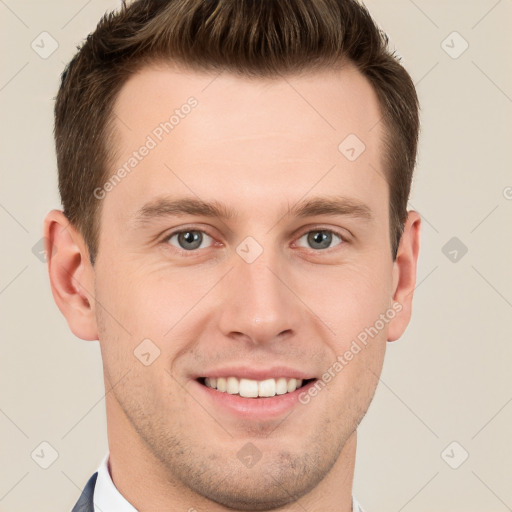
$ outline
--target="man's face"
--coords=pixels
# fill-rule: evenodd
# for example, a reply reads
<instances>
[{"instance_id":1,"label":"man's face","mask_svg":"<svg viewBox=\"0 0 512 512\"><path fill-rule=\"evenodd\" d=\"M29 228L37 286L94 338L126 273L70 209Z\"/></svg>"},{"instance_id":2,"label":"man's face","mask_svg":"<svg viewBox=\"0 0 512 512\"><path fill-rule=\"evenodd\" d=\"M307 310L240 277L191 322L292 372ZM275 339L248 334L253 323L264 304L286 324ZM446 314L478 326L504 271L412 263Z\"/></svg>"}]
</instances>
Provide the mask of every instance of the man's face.
<instances>
[{"instance_id":1,"label":"man's face","mask_svg":"<svg viewBox=\"0 0 512 512\"><path fill-rule=\"evenodd\" d=\"M115 172L139 150L140 161L102 198L100 241L95 271L96 317L107 386L107 416L115 442L148 461L171 481L178 482L216 502L241 509L283 505L307 493L327 475L370 404L381 370L390 323L386 322L348 361L344 356L364 329L373 326L393 305L393 265L389 236L388 191L383 169L382 124L377 98L369 83L350 65L343 70L269 80L186 72L164 67L144 69L125 84L115 105ZM245 398L204 386L203 378L237 377L257 381L275 379L281 393L282 378L317 379L298 391L273 397ZM185 199L220 204L235 215L221 218L202 212L179 213L167 202ZM307 201L344 201L344 208L297 212ZM161 127L177 109L172 129ZM324 386L317 384L330 368L332 377ZM254 382L244 382L244 394L256 388ZM150 148L142 159L139 148L145 144Z\"/></svg>"}]
</instances>

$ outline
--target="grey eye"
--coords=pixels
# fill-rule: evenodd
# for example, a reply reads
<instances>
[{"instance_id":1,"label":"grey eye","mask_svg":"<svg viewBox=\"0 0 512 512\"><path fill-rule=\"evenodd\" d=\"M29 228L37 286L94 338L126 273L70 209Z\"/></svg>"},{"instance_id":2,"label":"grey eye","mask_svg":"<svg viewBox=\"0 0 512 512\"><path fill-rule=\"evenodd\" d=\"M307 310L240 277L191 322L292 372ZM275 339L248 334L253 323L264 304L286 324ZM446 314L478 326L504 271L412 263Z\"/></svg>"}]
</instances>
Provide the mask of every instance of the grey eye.
<instances>
[{"instance_id":1,"label":"grey eye","mask_svg":"<svg viewBox=\"0 0 512 512\"><path fill-rule=\"evenodd\" d=\"M198 230L185 230L173 234L168 238L168 242L172 245L179 248L184 250L189 251L195 250L201 248L201 244L206 241L207 242L213 240L210 236L203 232ZM172 239L176 239L178 245L174 244Z\"/></svg>"},{"instance_id":2,"label":"grey eye","mask_svg":"<svg viewBox=\"0 0 512 512\"><path fill-rule=\"evenodd\" d=\"M332 231L328 230L314 230L304 234L299 240L305 237L307 238L307 243L310 248L322 250L330 247L332 242L335 237L341 242L343 242L342 238L338 235Z\"/></svg>"}]
</instances>

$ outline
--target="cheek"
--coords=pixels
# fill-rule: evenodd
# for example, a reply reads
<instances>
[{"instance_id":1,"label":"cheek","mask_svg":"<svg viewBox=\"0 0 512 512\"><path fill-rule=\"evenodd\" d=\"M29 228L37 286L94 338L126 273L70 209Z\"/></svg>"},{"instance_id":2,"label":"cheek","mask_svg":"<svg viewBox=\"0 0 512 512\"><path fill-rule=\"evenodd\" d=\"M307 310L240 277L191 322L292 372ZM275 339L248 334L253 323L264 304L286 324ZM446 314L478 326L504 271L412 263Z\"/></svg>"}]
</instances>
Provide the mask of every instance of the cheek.
<instances>
[{"instance_id":1,"label":"cheek","mask_svg":"<svg viewBox=\"0 0 512 512\"><path fill-rule=\"evenodd\" d=\"M111 328L124 332L125 337L159 339L183 316L187 302L187 288L181 280L172 275L149 273L144 269L131 266L124 266L119 265L112 271L104 270L98 277L97 282L101 284L97 289L97 298L103 307L110 315L109 324Z\"/></svg>"},{"instance_id":2,"label":"cheek","mask_svg":"<svg viewBox=\"0 0 512 512\"><path fill-rule=\"evenodd\" d=\"M131 267L126 272L118 267L115 272L103 274L97 296L104 308L100 311L104 327L100 333L102 344L102 356L114 380L121 378L128 370L133 379L151 389L163 391L172 387L173 381L169 373L174 371L174 364L181 354L190 350L190 329L209 302L200 300L212 285L207 278L200 287L200 279L193 280L184 277L183 272L172 271L159 269L158 271ZM127 275L126 279L118 279L122 275Z\"/></svg>"},{"instance_id":3,"label":"cheek","mask_svg":"<svg viewBox=\"0 0 512 512\"><path fill-rule=\"evenodd\" d=\"M105 307L98 307L97 312L102 360L106 378L115 390L114 394L119 402L132 412L132 416L144 416L162 408L161 398L168 395L173 386L172 371L169 361L169 345L162 333L169 329L169 323L164 321L169 317L154 308L159 302L144 301L144 295L139 288L136 293L127 293L130 288L127 284L105 280L103 293L98 293L98 300ZM172 348L173 353L181 349L175 343Z\"/></svg>"},{"instance_id":4,"label":"cheek","mask_svg":"<svg viewBox=\"0 0 512 512\"><path fill-rule=\"evenodd\" d=\"M106 373L113 384L124 379L127 374L131 380L144 381L150 377L150 373L163 361L162 325L158 325L158 320L166 317L154 307L159 302L149 302L146 288L135 281L135 274L125 271L121 264L112 269L105 266L97 270L96 305L96 313L103 363Z\"/></svg>"},{"instance_id":5,"label":"cheek","mask_svg":"<svg viewBox=\"0 0 512 512\"><path fill-rule=\"evenodd\" d=\"M339 350L343 349L347 343L367 328L374 325L390 306L391 286L391 271L387 272L382 263L364 266L352 264L308 273L307 279L303 277L299 288L304 301L334 333L335 342Z\"/></svg>"}]
</instances>

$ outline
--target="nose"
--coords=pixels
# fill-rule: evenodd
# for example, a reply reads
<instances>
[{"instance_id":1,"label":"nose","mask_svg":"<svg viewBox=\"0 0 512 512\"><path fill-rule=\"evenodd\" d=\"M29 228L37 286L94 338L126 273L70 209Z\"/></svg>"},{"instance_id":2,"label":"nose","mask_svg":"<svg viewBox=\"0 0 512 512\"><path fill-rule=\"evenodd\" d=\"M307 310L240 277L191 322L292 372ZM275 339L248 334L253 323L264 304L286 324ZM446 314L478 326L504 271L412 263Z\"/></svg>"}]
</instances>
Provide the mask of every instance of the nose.
<instances>
[{"instance_id":1,"label":"nose","mask_svg":"<svg viewBox=\"0 0 512 512\"><path fill-rule=\"evenodd\" d=\"M291 274L285 267L286 262L279 262L276 257L271 256L268 251L264 251L255 261L249 263L235 255L233 270L229 272L224 281L219 327L224 335L233 339L237 338L255 344L269 344L285 336L290 336L298 331L298 324L301 316L300 301L293 293L293 285L289 284Z\"/></svg>"}]
</instances>

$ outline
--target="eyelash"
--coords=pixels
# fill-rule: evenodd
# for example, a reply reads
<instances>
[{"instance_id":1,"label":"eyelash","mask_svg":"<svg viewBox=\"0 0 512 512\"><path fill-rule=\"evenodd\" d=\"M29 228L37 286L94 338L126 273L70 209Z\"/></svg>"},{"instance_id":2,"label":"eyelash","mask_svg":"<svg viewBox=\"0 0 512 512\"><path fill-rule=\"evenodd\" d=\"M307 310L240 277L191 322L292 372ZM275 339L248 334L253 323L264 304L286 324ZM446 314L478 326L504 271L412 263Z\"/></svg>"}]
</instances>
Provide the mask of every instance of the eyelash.
<instances>
[{"instance_id":1,"label":"eyelash","mask_svg":"<svg viewBox=\"0 0 512 512\"><path fill-rule=\"evenodd\" d=\"M191 232L198 232L209 237L214 241L214 237L204 230L191 227L174 231L167 235L162 241L163 244L169 245L178 253L186 257L193 257L198 255L199 251L209 248L187 250L171 245L170 241L173 237L182 233ZM341 242L336 245L339 246L347 243L347 236L336 230L319 226L317 227L311 228L301 234L297 239L298 240L313 232L327 232L340 238ZM335 246L324 249L315 249L309 248L309 250L316 254L329 253L337 246Z\"/></svg>"}]
</instances>

